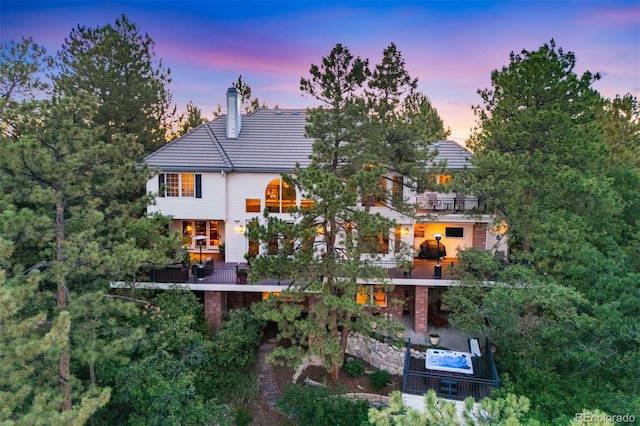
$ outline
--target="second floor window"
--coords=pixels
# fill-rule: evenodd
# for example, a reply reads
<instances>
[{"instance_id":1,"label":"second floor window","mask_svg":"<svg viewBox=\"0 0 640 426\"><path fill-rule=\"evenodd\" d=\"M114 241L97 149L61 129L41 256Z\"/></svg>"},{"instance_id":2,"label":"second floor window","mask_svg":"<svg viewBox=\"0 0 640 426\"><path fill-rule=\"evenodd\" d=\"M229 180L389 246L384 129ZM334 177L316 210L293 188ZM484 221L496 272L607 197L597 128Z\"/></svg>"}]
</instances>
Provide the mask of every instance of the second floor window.
<instances>
[{"instance_id":1,"label":"second floor window","mask_svg":"<svg viewBox=\"0 0 640 426\"><path fill-rule=\"evenodd\" d=\"M161 173L159 176L159 197L169 197L202 198L201 174L183 173Z\"/></svg>"}]
</instances>

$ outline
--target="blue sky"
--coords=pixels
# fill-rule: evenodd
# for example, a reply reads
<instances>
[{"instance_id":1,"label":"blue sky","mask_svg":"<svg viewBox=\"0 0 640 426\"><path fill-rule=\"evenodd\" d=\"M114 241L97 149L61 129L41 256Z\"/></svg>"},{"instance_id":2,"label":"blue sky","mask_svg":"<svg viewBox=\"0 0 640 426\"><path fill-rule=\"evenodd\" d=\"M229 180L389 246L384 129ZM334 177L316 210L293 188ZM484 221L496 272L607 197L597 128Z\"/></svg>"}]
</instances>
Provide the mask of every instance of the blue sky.
<instances>
[{"instance_id":1,"label":"blue sky","mask_svg":"<svg viewBox=\"0 0 640 426\"><path fill-rule=\"evenodd\" d=\"M600 72L602 79L593 85L606 97L629 93L640 98L640 1L585 1L340 1L100 1L0 1L0 41L30 37L53 53L59 49L65 38L76 25L94 27L112 23L124 13L156 42L156 55L172 72L171 93L180 110L191 100L209 117L218 104L224 104L225 90L241 73L255 95L271 106L296 108L314 105L299 90L300 77L307 77L310 65L320 63L336 43L342 43L354 54L378 62L385 47L394 42L402 53L411 75L419 78L421 90L429 97L452 132L452 139L463 143L476 121L470 106L481 102L476 90L489 87L491 71L507 65L510 51L534 50L552 38L566 51L574 51L578 60L576 71Z\"/></svg>"}]
</instances>

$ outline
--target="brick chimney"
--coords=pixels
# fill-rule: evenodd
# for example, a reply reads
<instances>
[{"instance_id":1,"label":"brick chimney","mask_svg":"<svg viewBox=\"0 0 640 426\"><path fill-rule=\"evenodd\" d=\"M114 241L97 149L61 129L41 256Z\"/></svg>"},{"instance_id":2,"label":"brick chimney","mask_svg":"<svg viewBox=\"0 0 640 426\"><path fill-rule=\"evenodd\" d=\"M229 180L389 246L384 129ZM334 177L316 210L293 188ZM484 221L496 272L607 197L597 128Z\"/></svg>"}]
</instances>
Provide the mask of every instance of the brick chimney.
<instances>
[{"instance_id":1,"label":"brick chimney","mask_svg":"<svg viewBox=\"0 0 640 426\"><path fill-rule=\"evenodd\" d=\"M227 138L236 139L238 138L241 128L241 118L240 97L237 88L232 87L228 89L226 94L227 100L226 130Z\"/></svg>"}]
</instances>

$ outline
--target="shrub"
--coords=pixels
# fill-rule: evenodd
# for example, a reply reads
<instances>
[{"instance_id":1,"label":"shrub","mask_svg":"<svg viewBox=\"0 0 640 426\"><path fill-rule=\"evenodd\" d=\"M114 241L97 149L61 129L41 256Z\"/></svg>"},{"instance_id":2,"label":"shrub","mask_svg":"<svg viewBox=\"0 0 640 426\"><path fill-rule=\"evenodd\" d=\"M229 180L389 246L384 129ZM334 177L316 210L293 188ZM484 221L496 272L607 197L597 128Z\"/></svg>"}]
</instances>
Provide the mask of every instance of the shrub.
<instances>
[{"instance_id":1,"label":"shrub","mask_svg":"<svg viewBox=\"0 0 640 426\"><path fill-rule=\"evenodd\" d=\"M345 365L345 371L352 377L361 377L364 375L365 369L363 365L363 364L358 361L354 360L348 360Z\"/></svg>"},{"instance_id":2,"label":"shrub","mask_svg":"<svg viewBox=\"0 0 640 426\"><path fill-rule=\"evenodd\" d=\"M368 411L370 407L369 402L362 400L355 400L338 395L331 395L327 389L297 385L289 385L277 402L278 406L284 414L295 416L300 424L319 426L360 426L368 423Z\"/></svg>"},{"instance_id":3,"label":"shrub","mask_svg":"<svg viewBox=\"0 0 640 426\"><path fill-rule=\"evenodd\" d=\"M235 420L235 424L238 426L247 426L251 424L252 418L252 417L248 409L244 407L240 407L236 409Z\"/></svg>"},{"instance_id":4,"label":"shrub","mask_svg":"<svg viewBox=\"0 0 640 426\"><path fill-rule=\"evenodd\" d=\"M389 380L389 373L384 370L379 370L369 375L369 380L371 385L374 389L379 390L383 389L387 384Z\"/></svg>"}]
</instances>

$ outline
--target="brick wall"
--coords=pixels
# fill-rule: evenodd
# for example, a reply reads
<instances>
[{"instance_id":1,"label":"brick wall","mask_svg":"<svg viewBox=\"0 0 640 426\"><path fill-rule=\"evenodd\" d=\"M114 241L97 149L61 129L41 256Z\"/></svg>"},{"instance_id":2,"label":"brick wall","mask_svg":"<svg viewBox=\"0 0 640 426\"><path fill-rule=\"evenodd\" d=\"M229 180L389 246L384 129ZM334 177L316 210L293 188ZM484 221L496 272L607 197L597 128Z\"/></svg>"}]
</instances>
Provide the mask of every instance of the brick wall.
<instances>
[{"instance_id":1,"label":"brick wall","mask_svg":"<svg viewBox=\"0 0 640 426\"><path fill-rule=\"evenodd\" d=\"M226 310L226 293L215 291L204 291L204 311L206 320L211 330L214 330L218 328L222 325L223 316Z\"/></svg>"},{"instance_id":2,"label":"brick wall","mask_svg":"<svg viewBox=\"0 0 640 426\"><path fill-rule=\"evenodd\" d=\"M416 286L415 289L414 320L414 329L416 333L428 333L428 308L429 302L428 291L428 287L424 286Z\"/></svg>"},{"instance_id":3,"label":"brick wall","mask_svg":"<svg viewBox=\"0 0 640 426\"><path fill-rule=\"evenodd\" d=\"M487 239L487 224L474 224L473 229L473 240L472 245L479 248L486 249Z\"/></svg>"}]
</instances>

